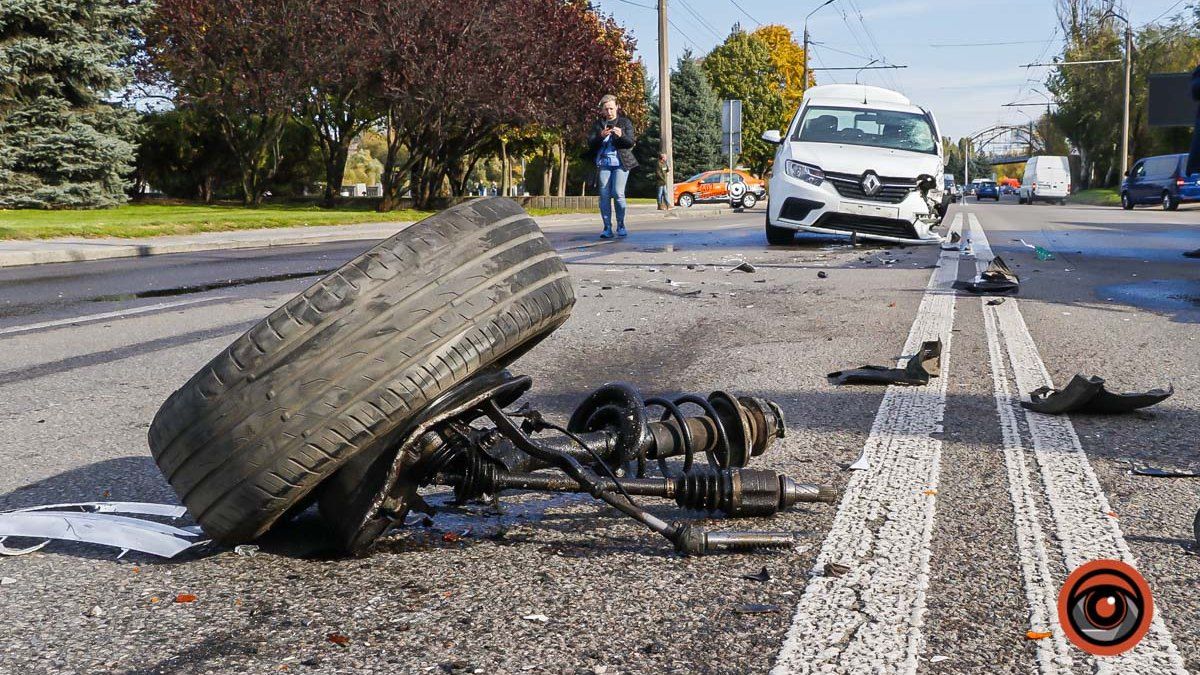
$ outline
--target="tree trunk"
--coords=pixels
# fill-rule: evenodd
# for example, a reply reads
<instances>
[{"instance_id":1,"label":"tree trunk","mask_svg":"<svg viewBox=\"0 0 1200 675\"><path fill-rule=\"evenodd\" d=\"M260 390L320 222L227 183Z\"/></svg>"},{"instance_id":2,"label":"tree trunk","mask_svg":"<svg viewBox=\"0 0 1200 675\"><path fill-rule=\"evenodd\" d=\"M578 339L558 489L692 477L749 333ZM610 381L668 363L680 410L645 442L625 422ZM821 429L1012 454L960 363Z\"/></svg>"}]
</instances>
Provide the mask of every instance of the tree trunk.
<instances>
[{"instance_id":1,"label":"tree trunk","mask_svg":"<svg viewBox=\"0 0 1200 675\"><path fill-rule=\"evenodd\" d=\"M553 178L554 154L554 146L550 143L545 143L542 148L543 154L543 178L541 195L546 196L551 196L551 186Z\"/></svg>"},{"instance_id":2,"label":"tree trunk","mask_svg":"<svg viewBox=\"0 0 1200 675\"><path fill-rule=\"evenodd\" d=\"M338 201L343 183L345 169L347 162L351 138L342 138L332 146L324 161L325 169L326 184L323 199L323 205L328 208L334 208Z\"/></svg>"},{"instance_id":3,"label":"tree trunk","mask_svg":"<svg viewBox=\"0 0 1200 675\"><path fill-rule=\"evenodd\" d=\"M568 175L569 164L566 152L566 144L565 139L560 139L559 144L559 174L557 188L557 196L562 197L566 197L567 173Z\"/></svg>"},{"instance_id":4,"label":"tree trunk","mask_svg":"<svg viewBox=\"0 0 1200 675\"><path fill-rule=\"evenodd\" d=\"M501 157L501 193L507 196L511 182L510 163L510 159L507 152L507 139L500 137Z\"/></svg>"}]
</instances>

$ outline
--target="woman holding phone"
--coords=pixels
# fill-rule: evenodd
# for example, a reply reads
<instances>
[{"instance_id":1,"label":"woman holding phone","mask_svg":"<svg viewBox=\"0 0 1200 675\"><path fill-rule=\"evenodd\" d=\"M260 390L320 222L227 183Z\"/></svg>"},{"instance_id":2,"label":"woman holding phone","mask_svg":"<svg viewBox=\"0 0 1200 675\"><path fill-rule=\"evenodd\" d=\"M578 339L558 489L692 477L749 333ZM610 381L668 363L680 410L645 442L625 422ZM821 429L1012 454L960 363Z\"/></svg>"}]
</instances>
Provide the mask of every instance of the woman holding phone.
<instances>
[{"instance_id":1,"label":"woman holding phone","mask_svg":"<svg viewBox=\"0 0 1200 675\"><path fill-rule=\"evenodd\" d=\"M628 234L624 223L626 211L625 189L629 173L638 164L632 152L636 140L632 122L620 113L618 104L614 95L605 95L599 102L600 117L594 124L588 138L589 153L593 155L598 174L600 209L603 225L602 239L611 239L614 235L612 225L614 209L617 223L616 236L623 237Z\"/></svg>"}]
</instances>

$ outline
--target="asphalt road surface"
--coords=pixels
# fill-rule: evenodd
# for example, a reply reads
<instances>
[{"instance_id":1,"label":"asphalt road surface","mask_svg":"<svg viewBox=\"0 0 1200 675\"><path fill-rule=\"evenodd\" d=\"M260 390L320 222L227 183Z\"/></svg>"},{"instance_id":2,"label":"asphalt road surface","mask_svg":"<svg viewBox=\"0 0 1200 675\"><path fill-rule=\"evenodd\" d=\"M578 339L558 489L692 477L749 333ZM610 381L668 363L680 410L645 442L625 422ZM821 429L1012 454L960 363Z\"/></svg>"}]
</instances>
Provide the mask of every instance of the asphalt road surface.
<instances>
[{"instance_id":1,"label":"asphalt road surface","mask_svg":"<svg viewBox=\"0 0 1200 675\"><path fill-rule=\"evenodd\" d=\"M34 554L0 559L0 673L403 673L414 672L676 673L815 672L1043 673L1200 671L1200 558L1190 549L1200 481L1131 475L1130 465L1197 470L1200 429L1200 262L1180 254L1200 247L1200 212L1030 206L1003 202L954 206L946 222L961 229L971 245L963 252L927 247L850 246L845 239L804 236L788 247L766 247L761 212L633 224L628 240L601 243L597 227L557 226L547 232L569 265L578 298L571 320L512 368L535 378L531 401L561 421L588 392L608 380L628 380L649 394L726 390L774 399L786 413L788 434L757 464L844 491L840 504L800 506L772 519L710 526L786 530L798 540L793 551L680 559L665 541L586 497L515 497L500 516L485 509L458 509L396 529L369 558L338 560L313 513L272 532L254 557L207 545L167 560L95 546L54 543ZM90 500L178 501L149 457L145 432L160 403L223 346L278 305L370 244L256 250L0 269L0 509ZM1153 589L1156 620L1135 650L1102 663L1068 643L1056 619L1057 591L1072 568L1098 557L1134 561ZM1175 386L1173 398L1134 415L1051 417L1023 411L1015 402L1039 385L1064 385L1076 372L1104 377L1117 392ZM824 375L844 367L894 363L933 336L945 343L941 377L922 387L832 386ZM951 289L955 279L971 279L994 253L1021 275L1021 293L1001 304ZM727 271L742 259L756 265L755 273ZM1052 251L1054 260L1039 260L1028 244ZM768 582L739 578L766 567ZM865 451L868 470L846 470Z\"/></svg>"}]
</instances>

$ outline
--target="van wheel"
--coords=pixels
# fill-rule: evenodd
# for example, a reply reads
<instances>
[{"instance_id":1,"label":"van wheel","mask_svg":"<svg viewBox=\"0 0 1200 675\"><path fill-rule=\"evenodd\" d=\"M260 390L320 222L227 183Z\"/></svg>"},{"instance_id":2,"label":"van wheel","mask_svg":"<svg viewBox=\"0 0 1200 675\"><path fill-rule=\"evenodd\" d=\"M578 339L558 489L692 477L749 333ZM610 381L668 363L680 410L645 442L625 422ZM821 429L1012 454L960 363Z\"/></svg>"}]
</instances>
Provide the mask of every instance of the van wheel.
<instances>
[{"instance_id":1,"label":"van wheel","mask_svg":"<svg viewBox=\"0 0 1200 675\"><path fill-rule=\"evenodd\" d=\"M1120 196L1121 200L1121 205L1124 210L1132 210L1134 207L1129 195L1127 192L1122 192Z\"/></svg>"},{"instance_id":2,"label":"van wheel","mask_svg":"<svg viewBox=\"0 0 1200 675\"><path fill-rule=\"evenodd\" d=\"M690 208L694 202L694 198L692 194L688 193L684 193L679 197L678 205L685 208Z\"/></svg>"},{"instance_id":3,"label":"van wheel","mask_svg":"<svg viewBox=\"0 0 1200 675\"><path fill-rule=\"evenodd\" d=\"M253 540L312 497L315 489L354 457L388 450L394 434L433 398L484 369L505 366L567 320L575 299L568 272L535 223L512 199L493 198L468 201L410 226L346 264L289 301L227 347L166 400L154 418L148 440L154 460L203 530L223 545Z\"/></svg>"},{"instance_id":4,"label":"van wheel","mask_svg":"<svg viewBox=\"0 0 1200 675\"><path fill-rule=\"evenodd\" d=\"M769 244L775 246L780 246L791 245L795 240L795 231L791 229L777 226L770 223L768 210L765 221L765 228L766 238Z\"/></svg>"},{"instance_id":5,"label":"van wheel","mask_svg":"<svg viewBox=\"0 0 1200 675\"><path fill-rule=\"evenodd\" d=\"M1162 210L1171 211L1177 210L1179 205L1179 201L1172 197L1169 193L1164 191L1162 198Z\"/></svg>"}]
</instances>

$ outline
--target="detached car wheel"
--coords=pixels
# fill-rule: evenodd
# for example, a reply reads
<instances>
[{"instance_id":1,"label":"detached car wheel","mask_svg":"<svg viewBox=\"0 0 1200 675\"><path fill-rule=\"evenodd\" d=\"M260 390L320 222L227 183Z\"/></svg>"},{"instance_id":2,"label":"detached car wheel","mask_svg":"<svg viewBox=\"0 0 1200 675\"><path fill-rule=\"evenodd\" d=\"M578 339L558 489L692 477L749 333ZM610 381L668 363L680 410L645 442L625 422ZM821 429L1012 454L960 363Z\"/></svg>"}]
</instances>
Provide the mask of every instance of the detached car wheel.
<instances>
[{"instance_id":1,"label":"detached car wheel","mask_svg":"<svg viewBox=\"0 0 1200 675\"><path fill-rule=\"evenodd\" d=\"M316 487L357 454L384 452L415 413L440 394L483 369L503 367L567 320L575 298L567 269L536 224L512 199L492 198L466 202L414 224L356 258L289 301L227 347L166 400L148 430L153 458L203 530L220 543L234 544L256 538L291 511L304 507Z\"/></svg>"}]
</instances>

